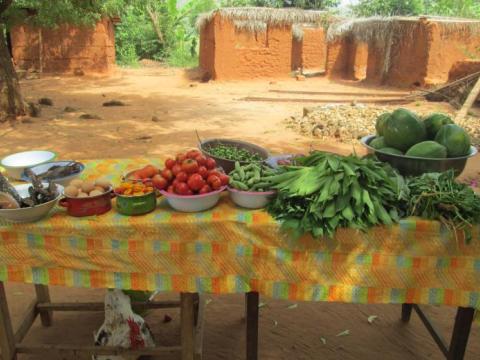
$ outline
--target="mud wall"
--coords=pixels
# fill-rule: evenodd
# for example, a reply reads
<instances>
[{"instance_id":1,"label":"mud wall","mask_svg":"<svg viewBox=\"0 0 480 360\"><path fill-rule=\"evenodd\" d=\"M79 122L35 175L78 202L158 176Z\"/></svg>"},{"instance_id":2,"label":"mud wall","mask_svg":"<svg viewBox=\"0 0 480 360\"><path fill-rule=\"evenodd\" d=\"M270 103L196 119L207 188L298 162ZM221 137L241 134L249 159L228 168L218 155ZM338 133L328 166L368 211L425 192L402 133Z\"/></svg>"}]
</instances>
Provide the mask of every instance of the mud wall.
<instances>
[{"instance_id":1,"label":"mud wall","mask_svg":"<svg viewBox=\"0 0 480 360\"><path fill-rule=\"evenodd\" d=\"M480 57L480 34L467 31L449 31L437 22L428 23L429 45L429 50L427 66L427 72L425 80L426 85L444 83L448 81L449 73L456 62Z\"/></svg>"},{"instance_id":2,"label":"mud wall","mask_svg":"<svg viewBox=\"0 0 480 360\"><path fill-rule=\"evenodd\" d=\"M353 52L352 48L353 40L347 37L345 37L329 43L327 49L326 69L329 77L334 79L337 78L345 79L350 77L351 73L349 66L351 66L351 61L350 61Z\"/></svg>"},{"instance_id":3,"label":"mud wall","mask_svg":"<svg viewBox=\"0 0 480 360\"><path fill-rule=\"evenodd\" d=\"M203 70L210 72L213 78L219 80L249 79L269 77L288 77L292 69L292 32L290 26L275 27L267 26L266 31L254 33L236 29L233 23L217 14L211 22L202 29L201 33L200 58L199 63ZM214 42L201 40L207 40L212 38L213 33Z\"/></svg>"},{"instance_id":4,"label":"mud wall","mask_svg":"<svg viewBox=\"0 0 480 360\"><path fill-rule=\"evenodd\" d=\"M302 54L302 65L304 69L311 70L324 70L326 63L326 45L325 32L323 28L313 28L303 27Z\"/></svg>"},{"instance_id":5,"label":"mud wall","mask_svg":"<svg viewBox=\"0 0 480 360\"><path fill-rule=\"evenodd\" d=\"M454 64L451 69L448 75L448 81L454 81L475 73L480 72L480 60L466 60L462 61L459 61Z\"/></svg>"},{"instance_id":6,"label":"mud wall","mask_svg":"<svg viewBox=\"0 0 480 360\"><path fill-rule=\"evenodd\" d=\"M293 70L297 70L302 67L302 52L303 42L301 39L300 41L293 38L292 41L292 48L291 65L291 69Z\"/></svg>"},{"instance_id":7,"label":"mud wall","mask_svg":"<svg viewBox=\"0 0 480 360\"><path fill-rule=\"evenodd\" d=\"M37 28L26 25L14 26L11 31L12 53L15 62L18 67L25 70L32 69L39 70L41 64L44 72L51 73L68 73L81 70L86 73L107 73L113 70L115 66L115 50L114 27L110 20L104 19L92 27L78 27L70 25L62 25L55 29Z\"/></svg>"}]
</instances>

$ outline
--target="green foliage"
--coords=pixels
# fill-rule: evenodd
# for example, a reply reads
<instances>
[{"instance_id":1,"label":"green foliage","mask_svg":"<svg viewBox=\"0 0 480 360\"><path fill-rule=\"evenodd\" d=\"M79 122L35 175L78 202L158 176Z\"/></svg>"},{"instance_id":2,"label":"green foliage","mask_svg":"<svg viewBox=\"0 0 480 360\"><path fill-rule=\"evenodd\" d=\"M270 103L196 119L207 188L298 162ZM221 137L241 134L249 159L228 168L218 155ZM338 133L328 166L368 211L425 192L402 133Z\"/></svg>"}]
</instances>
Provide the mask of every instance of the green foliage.
<instances>
[{"instance_id":1,"label":"green foliage","mask_svg":"<svg viewBox=\"0 0 480 360\"><path fill-rule=\"evenodd\" d=\"M386 16L407 15L417 15L424 12L424 0L361 0L351 8L356 16L367 16L382 15Z\"/></svg>"},{"instance_id":2,"label":"green foliage","mask_svg":"<svg viewBox=\"0 0 480 360\"><path fill-rule=\"evenodd\" d=\"M480 17L480 4L478 0L360 0L356 5L352 6L353 13L358 16L369 16L378 15L385 16L408 15L418 15L422 14L443 16L462 17L476 18Z\"/></svg>"}]
</instances>

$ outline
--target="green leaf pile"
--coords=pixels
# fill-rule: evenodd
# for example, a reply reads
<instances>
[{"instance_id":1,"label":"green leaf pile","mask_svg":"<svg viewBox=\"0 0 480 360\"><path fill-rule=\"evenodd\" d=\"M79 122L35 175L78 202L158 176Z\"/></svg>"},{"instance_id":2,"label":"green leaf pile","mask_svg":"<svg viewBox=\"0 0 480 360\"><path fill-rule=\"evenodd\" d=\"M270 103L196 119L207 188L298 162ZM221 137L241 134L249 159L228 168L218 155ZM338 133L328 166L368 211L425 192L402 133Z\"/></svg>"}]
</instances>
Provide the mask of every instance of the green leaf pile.
<instances>
[{"instance_id":1,"label":"green leaf pile","mask_svg":"<svg viewBox=\"0 0 480 360\"><path fill-rule=\"evenodd\" d=\"M269 205L267 209L271 215L282 223L282 228L293 232L294 236L300 236L306 233L310 233L315 237L327 236L332 237L337 229L342 227L364 230L379 224L391 224L399 220L400 215L397 209L398 203L404 194L404 185L403 178L398 175L387 165L373 158L359 158L353 155L345 156L322 152L314 152L307 156L296 160L297 166L289 166L283 167L279 174L261 180L271 182L271 187L278 190L277 195Z\"/></svg>"},{"instance_id":2,"label":"green leaf pile","mask_svg":"<svg viewBox=\"0 0 480 360\"><path fill-rule=\"evenodd\" d=\"M421 176L408 179L408 186L409 190L407 214L411 216L417 216L428 219L440 221L453 231L458 230L464 230L467 242L471 240L471 229L474 224L480 223L480 198L468 185L455 182L455 175L453 169L443 173L428 173Z\"/></svg>"}]
</instances>

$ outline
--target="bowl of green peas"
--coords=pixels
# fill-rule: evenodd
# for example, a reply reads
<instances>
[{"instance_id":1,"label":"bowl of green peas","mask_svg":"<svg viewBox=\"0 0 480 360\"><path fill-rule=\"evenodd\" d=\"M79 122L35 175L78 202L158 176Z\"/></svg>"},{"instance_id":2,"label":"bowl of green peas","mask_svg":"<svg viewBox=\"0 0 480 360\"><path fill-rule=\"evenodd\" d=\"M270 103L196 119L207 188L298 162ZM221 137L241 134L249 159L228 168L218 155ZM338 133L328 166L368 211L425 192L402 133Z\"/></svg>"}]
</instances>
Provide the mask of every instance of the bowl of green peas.
<instances>
[{"instance_id":1,"label":"bowl of green peas","mask_svg":"<svg viewBox=\"0 0 480 360\"><path fill-rule=\"evenodd\" d=\"M257 145L239 140L227 139L207 139L200 142L199 147L205 156L213 158L217 163L227 174L235 169L235 162L239 162L241 166L253 163L263 163L270 156L267 150Z\"/></svg>"}]
</instances>

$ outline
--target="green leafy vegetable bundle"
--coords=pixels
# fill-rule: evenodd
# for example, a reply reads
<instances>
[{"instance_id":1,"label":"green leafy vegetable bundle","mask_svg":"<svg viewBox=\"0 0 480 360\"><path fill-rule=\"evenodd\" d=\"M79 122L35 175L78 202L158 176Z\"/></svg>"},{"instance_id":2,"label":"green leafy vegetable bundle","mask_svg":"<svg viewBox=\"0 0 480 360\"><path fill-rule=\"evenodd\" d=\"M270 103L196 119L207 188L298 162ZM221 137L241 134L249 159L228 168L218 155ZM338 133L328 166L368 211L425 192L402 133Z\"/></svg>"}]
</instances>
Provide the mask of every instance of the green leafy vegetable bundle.
<instances>
[{"instance_id":1,"label":"green leafy vegetable bundle","mask_svg":"<svg viewBox=\"0 0 480 360\"><path fill-rule=\"evenodd\" d=\"M380 224L391 224L398 221L400 215L397 208L398 204L404 193L404 185L403 178L396 174L389 166L382 163L373 158L365 158L361 159L352 155L347 157L323 152L314 152L308 156L296 159L297 166L283 166L280 174L262 179L278 190L277 196L268 206L269 213L276 219L281 221L284 229L290 230L297 236L310 232L314 237L325 236L333 236L337 228L346 227L364 230L372 226Z\"/></svg>"},{"instance_id":2,"label":"green leafy vegetable bundle","mask_svg":"<svg viewBox=\"0 0 480 360\"><path fill-rule=\"evenodd\" d=\"M428 173L418 177L410 178L408 182L409 193L407 214L411 216L418 216L424 218L441 221L452 230L464 230L468 242L471 238L471 232L472 224L480 224L480 199L468 185L456 182L453 170L442 173Z\"/></svg>"}]
</instances>

